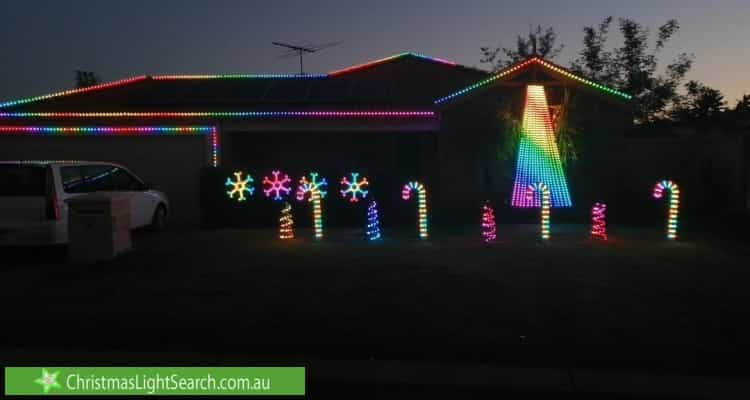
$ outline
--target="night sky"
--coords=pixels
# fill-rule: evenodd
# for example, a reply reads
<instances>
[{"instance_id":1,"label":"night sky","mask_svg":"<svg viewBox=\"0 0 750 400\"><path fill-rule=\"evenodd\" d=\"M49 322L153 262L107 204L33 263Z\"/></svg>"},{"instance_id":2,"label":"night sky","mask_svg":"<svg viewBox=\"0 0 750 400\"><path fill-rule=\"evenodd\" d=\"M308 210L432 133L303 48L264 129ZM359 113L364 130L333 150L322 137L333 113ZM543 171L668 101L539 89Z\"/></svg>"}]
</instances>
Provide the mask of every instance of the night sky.
<instances>
[{"instance_id":1,"label":"night sky","mask_svg":"<svg viewBox=\"0 0 750 400\"><path fill-rule=\"evenodd\" d=\"M72 87L74 69L95 70L105 81L143 74L180 73L295 73L298 69L297 58L277 59L282 50L271 45L272 40L299 43L322 43L341 40L343 44L306 58L306 73L324 72L406 51L413 51L449 59L466 65L481 67L479 46L498 44L512 47L515 34L527 32L529 24L555 27L566 50L555 61L566 66L581 48L582 26L598 24L605 16L630 17L653 29L670 18L678 18L682 28L661 57L667 62L679 51L695 52L695 65L687 78L699 80L722 91L732 106L741 93L750 93L750 3L746 0L541 1L537 0L509 1L436 0L426 1L292 1L286 0L262 1L44 1L0 1L0 77L0 100L43 94ZM619 35L614 33L609 36L614 44Z\"/></svg>"}]
</instances>

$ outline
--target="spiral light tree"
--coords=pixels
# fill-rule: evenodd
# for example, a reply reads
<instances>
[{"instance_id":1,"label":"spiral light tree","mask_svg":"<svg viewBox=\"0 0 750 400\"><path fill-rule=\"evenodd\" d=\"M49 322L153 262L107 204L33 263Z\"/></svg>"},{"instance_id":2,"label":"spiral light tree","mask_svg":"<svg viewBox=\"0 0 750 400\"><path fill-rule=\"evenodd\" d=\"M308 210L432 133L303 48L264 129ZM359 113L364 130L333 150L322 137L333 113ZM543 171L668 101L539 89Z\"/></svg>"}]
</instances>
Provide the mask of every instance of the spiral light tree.
<instances>
[{"instance_id":1,"label":"spiral light tree","mask_svg":"<svg viewBox=\"0 0 750 400\"><path fill-rule=\"evenodd\" d=\"M405 184L402 190L402 198L408 201L411 197L411 191L417 191L418 213L418 221L419 235L421 239L426 239L428 235L427 207L426 194L426 189L421 183L415 181Z\"/></svg>"},{"instance_id":2,"label":"spiral light tree","mask_svg":"<svg viewBox=\"0 0 750 400\"><path fill-rule=\"evenodd\" d=\"M309 202L312 202L313 208L313 222L315 237L318 240L323 238L323 231L322 212L321 199L325 197L327 193L326 189L327 185L325 178L321 178L318 181L319 174L315 172L311 172L309 181L305 175L300 180L296 195L298 201L302 201L307 197Z\"/></svg>"},{"instance_id":3,"label":"spiral light tree","mask_svg":"<svg viewBox=\"0 0 750 400\"><path fill-rule=\"evenodd\" d=\"M534 197L538 193L540 197L541 215L541 231L540 238L547 241L550 237L550 191L546 184L540 182L531 184L527 187L526 194L527 201L534 201Z\"/></svg>"},{"instance_id":4,"label":"spiral light tree","mask_svg":"<svg viewBox=\"0 0 750 400\"><path fill-rule=\"evenodd\" d=\"M372 241L381 239L380 223L379 218L378 210L376 201L372 200L368 207L367 226L366 233L369 240Z\"/></svg>"},{"instance_id":5,"label":"spiral light tree","mask_svg":"<svg viewBox=\"0 0 750 400\"><path fill-rule=\"evenodd\" d=\"M654 198L659 199L663 198L663 192L666 190L670 191L668 218L667 225L667 238L670 240L677 240L678 221L680 198L680 191L678 185L674 182L670 180L663 180L655 185L652 192Z\"/></svg>"},{"instance_id":6,"label":"spiral light tree","mask_svg":"<svg viewBox=\"0 0 750 400\"><path fill-rule=\"evenodd\" d=\"M294 237L292 207L289 202L285 202L281 211L281 216L279 220L279 238L283 240L293 239Z\"/></svg>"},{"instance_id":7,"label":"spiral light tree","mask_svg":"<svg viewBox=\"0 0 750 400\"><path fill-rule=\"evenodd\" d=\"M493 243L496 239L496 224L495 220L494 211L489 201L486 201L483 206L482 213L482 220L481 224L482 230L482 236L484 243Z\"/></svg>"},{"instance_id":8,"label":"spiral light tree","mask_svg":"<svg viewBox=\"0 0 750 400\"><path fill-rule=\"evenodd\" d=\"M597 202L593 205L591 213L592 219L592 224L590 233L592 238L598 239L606 241L608 238L606 224L606 211L607 207L606 204Z\"/></svg>"}]
</instances>

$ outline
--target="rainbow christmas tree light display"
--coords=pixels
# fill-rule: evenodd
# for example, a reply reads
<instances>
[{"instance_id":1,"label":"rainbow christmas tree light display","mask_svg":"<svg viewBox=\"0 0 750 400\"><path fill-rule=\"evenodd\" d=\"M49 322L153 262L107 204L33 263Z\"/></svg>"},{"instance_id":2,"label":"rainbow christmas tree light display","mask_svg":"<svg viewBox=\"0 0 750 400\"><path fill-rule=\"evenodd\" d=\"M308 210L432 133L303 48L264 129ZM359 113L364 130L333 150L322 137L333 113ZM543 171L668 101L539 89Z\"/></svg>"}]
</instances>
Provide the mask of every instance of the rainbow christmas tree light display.
<instances>
[{"instance_id":1,"label":"rainbow christmas tree light display","mask_svg":"<svg viewBox=\"0 0 750 400\"><path fill-rule=\"evenodd\" d=\"M283 240L294 239L293 221L292 208L290 202L284 202L279 221L279 238Z\"/></svg>"},{"instance_id":2,"label":"rainbow christmas tree light display","mask_svg":"<svg viewBox=\"0 0 750 400\"><path fill-rule=\"evenodd\" d=\"M340 190L341 195L345 198L349 195L351 196L349 200L351 202L358 202L360 198L365 199L370 191L363 188L369 186L369 183L366 177L359 178L359 173L354 172L350 173L351 181L345 176L341 179L342 190Z\"/></svg>"},{"instance_id":3,"label":"rainbow christmas tree light display","mask_svg":"<svg viewBox=\"0 0 750 400\"><path fill-rule=\"evenodd\" d=\"M366 232L367 236L370 241L377 240L381 239L379 216L376 201L372 200L368 207L368 216L367 227Z\"/></svg>"},{"instance_id":4,"label":"rainbow christmas tree light display","mask_svg":"<svg viewBox=\"0 0 750 400\"><path fill-rule=\"evenodd\" d=\"M667 227L667 237L669 240L673 240L677 239L678 221L680 198L680 191L678 185L674 182L670 180L663 180L655 185L653 189L653 197L659 199L663 197L663 193L666 189L670 191L669 207Z\"/></svg>"},{"instance_id":5,"label":"rainbow christmas tree light display","mask_svg":"<svg viewBox=\"0 0 750 400\"><path fill-rule=\"evenodd\" d=\"M405 200L409 200L411 196L411 191L416 191L418 196L417 200L418 204L418 219L419 235L421 239L426 239L428 235L426 189L420 182L409 182L402 188L402 198Z\"/></svg>"},{"instance_id":6,"label":"rainbow christmas tree light display","mask_svg":"<svg viewBox=\"0 0 750 400\"><path fill-rule=\"evenodd\" d=\"M319 174L315 172L310 172L310 181L304 176L300 179L297 194L297 200L302 201L308 196L313 205L313 222L316 239L323 239L323 234L322 211L321 199L325 197L328 192L324 189L328 186L325 177L318 181Z\"/></svg>"},{"instance_id":7,"label":"rainbow christmas tree light display","mask_svg":"<svg viewBox=\"0 0 750 400\"><path fill-rule=\"evenodd\" d=\"M565 175L562 166L553 130L552 120L549 111L544 86L540 85L528 85L526 96L522 127L523 133L520 141L511 203L513 207L540 207L541 198L525 196L529 185L541 182L545 183L550 192L550 207L571 207L572 204Z\"/></svg>"},{"instance_id":8,"label":"rainbow christmas tree light display","mask_svg":"<svg viewBox=\"0 0 750 400\"><path fill-rule=\"evenodd\" d=\"M238 202L242 202L246 200L245 194L246 192L250 196L254 194L254 188L252 185L253 179L248 173L243 181L242 177L243 173L240 171L238 171L233 173L235 179L233 180L228 176L224 185L232 188L226 192L229 198L233 199L236 194Z\"/></svg>"},{"instance_id":9,"label":"rainbow christmas tree light display","mask_svg":"<svg viewBox=\"0 0 750 400\"><path fill-rule=\"evenodd\" d=\"M495 220L494 211L489 201L486 201L482 209L482 220L481 224L483 241L486 243L493 243L496 239L496 224Z\"/></svg>"},{"instance_id":10,"label":"rainbow christmas tree light display","mask_svg":"<svg viewBox=\"0 0 750 400\"><path fill-rule=\"evenodd\" d=\"M592 216L592 225L590 234L592 238L599 239L606 241L608 239L606 225L606 211L607 207L606 204L597 202L593 205L591 214Z\"/></svg>"},{"instance_id":11,"label":"rainbow christmas tree light display","mask_svg":"<svg viewBox=\"0 0 750 400\"><path fill-rule=\"evenodd\" d=\"M271 197L273 192L273 199L277 201L282 200L282 196L288 195L291 191L291 189L288 184L291 180L287 174L283 174L283 178L280 178L281 172L277 170L272 172L273 180L270 179L265 175L262 182L264 186L263 190L266 197Z\"/></svg>"},{"instance_id":12,"label":"rainbow christmas tree light display","mask_svg":"<svg viewBox=\"0 0 750 400\"><path fill-rule=\"evenodd\" d=\"M538 193L540 198L539 202L541 205L541 229L540 238L547 241L550 237L550 189L543 183L533 183L528 186L526 193L527 201L533 201L536 194Z\"/></svg>"}]
</instances>

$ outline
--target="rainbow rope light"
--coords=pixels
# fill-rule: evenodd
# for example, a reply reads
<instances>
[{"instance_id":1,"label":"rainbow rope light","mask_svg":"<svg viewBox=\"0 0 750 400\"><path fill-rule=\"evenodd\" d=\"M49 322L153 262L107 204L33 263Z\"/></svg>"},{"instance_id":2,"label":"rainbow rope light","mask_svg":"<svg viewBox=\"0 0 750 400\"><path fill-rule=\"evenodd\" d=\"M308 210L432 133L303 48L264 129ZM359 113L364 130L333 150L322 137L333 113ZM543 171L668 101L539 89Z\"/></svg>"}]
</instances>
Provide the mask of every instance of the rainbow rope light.
<instances>
[{"instance_id":1,"label":"rainbow rope light","mask_svg":"<svg viewBox=\"0 0 750 400\"><path fill-rule=\"evenodd\" d=\"M233 180L228 176L224 185L232 188L226 192L229 198L233 199L236 194L237 196L237 201L242 202L246 200L244 193L247 192L249 196L253 195L255 189L252 185L253 179L248 173L243 181L242 177L243 173L244 172L238 171L233 173L235 179Z\"/></svg>"},{"instance_id":2,"label":"rainbow rope light","mask_svg":"<svg viewBox=\"0 0 750 400\"><path fill-rule=\"evenodd\" d=\"M534 64L538 64L569 78L601 91L629 100L633 97L627 94L586 79L572 73L561 67L551 63L538 57L532 57L504 69L489 78L485 79L434 101L434 104L441 104L479 88L487 85L512 73L520 70Z\"/></svg>"},{"instance_id":3,"label":"rainbow rope light","mask_svg":"<svg viewBox=\"0 0 750 400\"><path fill-rule=\"evenodd\" d=\"M493 243L496 239L496 223L495 221L494 210L488 200L483 206L482 213L482 221L481 225L482 229L482 235L484 243Z\"/></svg>"},{"instance_id":4,"label":"rainbow rope light","mask_svg":"<svg viewBox=\"0 0 750 400\"><path fill-rule=\"evenodd\" d=\"M293 222L292 207L289 202L284 202L279 221L279 238L283 240L293 239L294 237Z\"/></svg>"},{"instance_id":5,"label":"rainbow rope light","mask_svg":"<svg viewBox=\"0 0 750 400\"><path fill-rule=\"evenodd\" d=\"M432 118L436 116L435 111L225 111L191 111L187 112L0 112L0 118L130 118Z\"/></svg>"},{"instance_id":6,"label":"rainbow rope light","mask_svg":"<svg viewBox=\"0 0 750 400\"><path fill-rule=\"evenodd\" d=\"M592 219L592 225L590 233L592 238L600 239L605 241L608 239L606 225L606 210L607 208L606 204L597 202L593 205L591 213Z\"/></svg>"},{"instance_id":7,"label":"rainbow rope light","mask_svg":"<svg viewBox=\"0 0 750 400\"><path fill-rule=\"evenodd\" d=\"M427 204L426 197L426 189L420 182L409 182L402 188L402 200L409 200L411 196L411 191L416 191L418 196L417 198L418 206L418 221L419 235L421 239L426 239L428 236Z\"/></svg>"},{"instance_id":8,"label":"rainbow rope light","mask_svg":"<svg viewBox=\"0 0 750 400\"><path fill-rule=\"evenodd\" d=\"M141 81L146 80L148 76L138 76L130 78L82 88L67 90L54 93L21 99L0 103L0 108L10 107L23 104L44 100L56 97L82 93L100 90L135 83Z\"/></svg>"},{"instance_id":9,"label":"rainbow rope light","mask_svg":"<svg viewBox=\"0 0 750 400\"><path fill-rule=\"evenodd\" d=\"M359 178L359 173L353 172L351 174L350 172L351 182L345 175L340 182L343 188L340 192L345 199L350 194L349 202L357 202L360 200L359 195L363 199L367 197L369 191L362 188L370 185L366 177Z\"/></svg>"},{"instance_id":10,"label":"rainbow rope light","mask_svg":"<svg viewBox=\"0 0 750 400\"><path fill-rule=\"evenodd\" d=\"M404 52L380 59L357 65L352 66L338 70L332 71L328 73L329 78L352 72L372 67L392 60L408 56L414 57L446 65L454 66L458 65L456 63L448 60L428 56L423 54L411 52Z\"/></svg>"},{"instance_id":11,"label":"rainbow rope light","mask_svg":"<svg viewBox=\"0 0 750 400\"><path fill-rule=\"evenodd\" d=\"M653 189L653 197L659 199L663 197L663 192L667 189L670 193L667 229L667 237L669 240L673 240L677 239L678 221L680 198L680 191L678 185L674 182L670 180L663 180L655 185Z\"/></svg>"},{"instance_id":12,"label":"rainbow rope light","mask_svg":"<svg viewBox=\"0 0 750 400\"><path fill-rule=\"evenodd\" d=\"M541 206L541 231L540 238L547 241L550 237L550 189L543 183L533 183L528 186L526 192L526 196L531 202L537 193L539 194Z\"/></svg>"},{"instance_id":13,"label":"rainbow rope light","mask_svg":"<svg viewBox=\"0 0 750 400\"><path fill-rule=\"evenodd\" d=\"M315 236L316 239L323 239L323 230L322 213L321 198L325 197L327 192L324 188L328 186L325 177L318 181L319 174L315 172L311 172L309 181L304 175L299 182L300 184L297 191L297 199L300 201L304 200L305 196L309 194L309 201L313 203L313 221Z\"/></svg>"},{"instance_id":14,"label":"rainbow rope light","mask_svg":"<svg viewBox=\"0 0 750 400\"><path fill-rule=\"evenodd\" d=\"M16 135L21 134L45 136L86 136L129 135L134 136L141 135L145 136L152 135L210 135L211 155L211 166L218 166L219 160L219 136L216 127L212 126L72 126L63 127L53 126L0 126L0 135L5 134Z\"/></svg>"},{"instance_id":15,"label":"rainbow rope light","mask_svg":"<svg viewBox=\"0 0 750 400\"><path fill-rule=\"evenodd\" d=\"M516 170L511 203L513 207L540 207L539 198L526 196L526 189L531 183L544 182L550 190L552 207L571 207L572 204L566 180L555 139L545 93L544 87L540 85L527 85L527 91L522 126L523 134L520 141Z\"/></svg>"},{"instance_id":16,"label":"rainbow rope light","mask_svg":"<svg viewBox=\"0 0 750 400\"><path fill-rule=\"evenodd\" d=\"M368 218L366 232L368 239L372 241L381 239L380 223L379 219L379 215L376 201L372 200L368 207Z\"/></svg>"},{"instance_id":17,"label":"rainbow rope light","mask_svg":"<svg viewBox=\"0 0 750 400\"><path fill-rule=\"evenodd\" d=\"M270 197L273 192L273 200L282 200L282 196L288 195L291 191L291 189L288 184L292 181L287 174L283 174L283 178L280 179L281 172L277 170L272 171L273 181L266 176L264 176L262 183L264 186L263 190L266 197Z\"/></svg>"},{"instance_id":18,"label":"rainbow rope light","mask_svg":"<svg viewBox=\"0 0 750 400\"><path fill-rule=\"evenodd\" d=\"M327 74L177 74L175 75L162 75L152 76L152 80L196 80L229 79L317 79L326 78Z\"/></svg>"}]
</instances>

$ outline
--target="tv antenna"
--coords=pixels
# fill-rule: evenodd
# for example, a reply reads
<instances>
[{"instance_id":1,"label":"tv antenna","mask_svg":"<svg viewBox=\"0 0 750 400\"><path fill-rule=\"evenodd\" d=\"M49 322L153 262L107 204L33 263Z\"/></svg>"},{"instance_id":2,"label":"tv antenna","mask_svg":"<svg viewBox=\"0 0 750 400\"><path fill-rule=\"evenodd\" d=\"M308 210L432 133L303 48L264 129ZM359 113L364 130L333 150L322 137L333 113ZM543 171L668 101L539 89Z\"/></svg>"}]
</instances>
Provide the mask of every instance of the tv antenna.
<instances>
[{"instance_id":1,"label":"tv antenna","mask_svg":"<svg viewBox=\"0 0 750 400\"><path fill-rule=\"evenodd\" d=\"M303 55L307 53L311 54L326 48L332 47L341 44L341 41L315 45L296 45L280 42L272 41L273 45L285 48L288 51L280 55L279 58L287 58L293 56L298 56L300 65L300 75L304 75L303 66Z\"/></svg>"}]
</instances>

